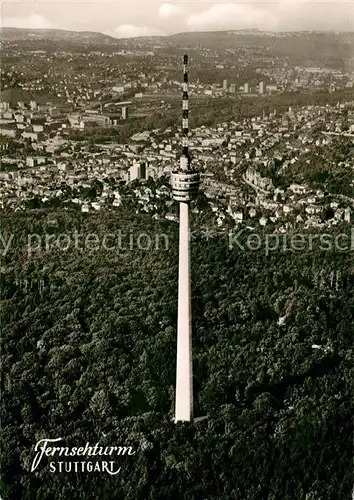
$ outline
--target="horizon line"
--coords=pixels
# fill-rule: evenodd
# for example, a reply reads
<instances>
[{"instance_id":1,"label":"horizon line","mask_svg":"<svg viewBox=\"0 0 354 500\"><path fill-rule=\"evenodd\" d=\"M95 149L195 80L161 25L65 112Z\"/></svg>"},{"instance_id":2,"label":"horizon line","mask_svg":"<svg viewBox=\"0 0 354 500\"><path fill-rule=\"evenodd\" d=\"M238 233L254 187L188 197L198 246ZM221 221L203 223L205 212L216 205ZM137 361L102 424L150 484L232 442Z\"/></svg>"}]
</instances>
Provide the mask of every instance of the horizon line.
<instances>
[{"instance_id":1,"label":"horizon line","mask_svg":"<svg viewBox=\"0 0 354 500\"><path fill-rule=\"evenodd\" d=\"M71 33L89 33L96 34L108 37L114 40L131 40L151 38L167 38L179 35L199 34L208 33L240 33L251 34L257 32L261 34L280 34L284 33L288 34L295 33L309 33L332 34L354 34L354 30L347 31L349 30L303 29L264 30L257 28L224 29L195 30L187 31L179 31L169 34L147 35L143 35L131 37L114 36L114 34L102 31L69 29L63 28L30 28L11 26L0 26L0 31L5 30L11 30L40 32L61 31Z\"/></svg>"}]
</instances>

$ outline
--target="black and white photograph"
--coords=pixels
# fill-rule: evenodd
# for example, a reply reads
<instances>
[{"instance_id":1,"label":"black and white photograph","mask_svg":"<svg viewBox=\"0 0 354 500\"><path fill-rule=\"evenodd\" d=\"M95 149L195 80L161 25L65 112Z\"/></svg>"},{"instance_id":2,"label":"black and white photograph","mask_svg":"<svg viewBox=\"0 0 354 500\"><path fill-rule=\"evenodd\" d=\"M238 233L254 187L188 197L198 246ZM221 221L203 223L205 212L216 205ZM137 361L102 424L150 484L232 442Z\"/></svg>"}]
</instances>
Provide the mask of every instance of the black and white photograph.
<instances>
[{"instance_id":1,"label":"black and white photograph","mask_svg":"<svg viewBox=\"0 0 354 500\"><path fill-rule=\"evenodd\" d=\"M354 494L354 50L354 1L260 0L228 1L208 0L2 0L0 7L0 350L1 379L0 500L354 500Z\"/></svg>"}]
</instances>

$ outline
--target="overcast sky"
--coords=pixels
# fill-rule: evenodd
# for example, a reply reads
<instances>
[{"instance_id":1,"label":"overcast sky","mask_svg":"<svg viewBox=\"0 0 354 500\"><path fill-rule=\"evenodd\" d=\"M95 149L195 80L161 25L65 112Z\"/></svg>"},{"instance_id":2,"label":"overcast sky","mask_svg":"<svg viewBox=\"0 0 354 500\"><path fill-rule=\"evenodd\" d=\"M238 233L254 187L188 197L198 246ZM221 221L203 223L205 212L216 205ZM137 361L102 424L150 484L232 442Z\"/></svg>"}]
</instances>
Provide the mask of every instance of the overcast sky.
<instances>
[{"instance_id":1,"label":"overcast sky","mask_svg":"<svg viewBox=\"0 0 354 500\"><path fill-rule=\"evenodd\" d=\"M53 0L1 0L1 26L31 28L58 28L81 31L86 30L99 31L117 37L125 37L193 31L256 28L263 30L317 30L354 31L354 0L328 2L297 0L264 1L225 2L214 0L208 2L196 0L166 2L147 0L94 0L90 1L78 0L59 1Z\"/></svg>"}]
</instances>

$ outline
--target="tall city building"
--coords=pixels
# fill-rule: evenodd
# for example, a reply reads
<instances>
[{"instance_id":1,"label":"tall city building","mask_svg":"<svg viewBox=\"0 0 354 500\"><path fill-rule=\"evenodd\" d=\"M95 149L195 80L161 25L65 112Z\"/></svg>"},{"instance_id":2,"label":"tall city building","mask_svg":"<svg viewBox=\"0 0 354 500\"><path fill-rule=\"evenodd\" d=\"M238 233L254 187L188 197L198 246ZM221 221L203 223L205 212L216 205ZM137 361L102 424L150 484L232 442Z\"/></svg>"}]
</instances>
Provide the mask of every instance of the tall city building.
<instances>
[{"instance_id":1,"label":"tall city building","mask_svg":"<svg viewBox=\"0 0 354 500\"><path fill-rule=\"evenodd\" d=\"M139 179L140 170L140 166L138 163L134 163L129 169L127 173L127 180L131 182L137 179Z\"/></svg>"},{"instance_id":2,"label":"tall city building","mask_svg":"<svg viewBox=\"0 0 354 500\"><path fill-rule=\"evenodd\" d=\"M140 165L139 178L142 179L147 179L147 167L145 162L141 162Z\"/></svg>"},{"instance_id":3,"label":"tall city building","mask_svg":"<svg viewBox=\"0 0 354 500\"><path fill-rule=\"evenodd\" d=\"M348 207L347 207L344 212L344 220L349 223L351 222L351 209Z\"/></svg>"},{"instance_id":4,"label":"tall city building","mask_svg":"<svg viewBox=\"0 0 354 500\"><path fill-rule=\"evenodd\" d=\"M226 90L227 90L228 86L227 81L227 79L224 79L223 82L223 89Z\"/></svg>"},{"instance_id":5,"label":"tall city building","mask_svg":"<svg viewBox=\"0 0 354 500\"><path fill-rule=\"evenodd\" d=\"M230 93L235 93L236 91L236 84L231 84L230 87Z\"/></svg>"},{"instance_id":6,"label":"tall city building","mask_svg":"<svg viewBox=\"0 0 354 500\"><path fill-rule=\"evenodd\" d=\"M259 84L259 92L260 94L264 94L264 83L262 80Z\"/></svg>"},{"instance_id":7,"label":"tall city building","mask_svg":"<svg viewBox=\"0 0 354 500\"><path fill-rule=\"evenodd\" d=\"M137 179L141 180L145 180L148 178L147 175L147 170L146 163L144 162L134 162L134 164L130 167L126 173L124 179L125 177L126 182L131 182Z\"/></svg>"},{"instance_id":8,"label":"tall city building","mask_svg":"<svg viewBox=\"0 0 354 500\"><path fill-rule=\"evenodd\" d=\"M244 85L244 93L249 93L249 84L247 81Z\"/></svg>"},{"instance_id":9,"label":"tall city building","mask_svg":"<svg viewBox=\"0 0 354 500\"><path fill-rule=\"evenodd\" d=\"M191 296L190 249L190 232L189 225L190 203L197 196L200 179L199 174L191 168L188 140L189 131L188 120L189 111L188 100L188 56L184 55L183 93L182 110L182 153L179 168L172 172L171 179L173 197L179 204L179 264L178 287L178 310L177 343L176 385L175 402L175 414L174 421L193 421L193 381L192 358L192 321Z\"/></svg>"},{"instance_id":10,"label":"tall city building","mask_svg":"<svg viewBox=\"0 0 354 500\"><path fill-rule=\"evenodd\" d=\"M121 116L123 120L126 120L128 117L128 110L127 106L122 106L121 112Z\"/></svg>"}]
</instances>

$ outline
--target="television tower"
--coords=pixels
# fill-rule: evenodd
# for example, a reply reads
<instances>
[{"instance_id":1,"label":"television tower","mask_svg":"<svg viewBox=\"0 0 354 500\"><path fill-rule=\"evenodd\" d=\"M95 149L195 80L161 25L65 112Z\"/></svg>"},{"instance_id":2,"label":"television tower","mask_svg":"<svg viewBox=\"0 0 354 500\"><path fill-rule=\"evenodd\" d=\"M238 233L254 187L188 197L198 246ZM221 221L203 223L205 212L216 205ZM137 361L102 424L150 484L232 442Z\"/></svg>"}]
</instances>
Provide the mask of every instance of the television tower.
<instances>
[{"instance_id":1,"label":"television tower","mask_svg":"<svg viewBox=\"0 0 354 500\"><path fill-rule=\"evenodd\" d=\"M184 55L183 95L182 106L182 153L179 168L172 172L171 180L173 197L179 204L180 209L179 226L179 261L178 296L177 356L175 411L175 422L193 420L193 382L192 359L192 322L191 299L190 252L190 239L189 220L190 202L197 196L200 179L199 174L191 169L188 142L189 127L188 122L189 109L188 104L188 55Z\"/></svg>"}]
</instances>

